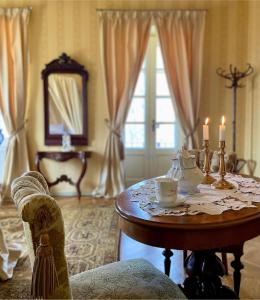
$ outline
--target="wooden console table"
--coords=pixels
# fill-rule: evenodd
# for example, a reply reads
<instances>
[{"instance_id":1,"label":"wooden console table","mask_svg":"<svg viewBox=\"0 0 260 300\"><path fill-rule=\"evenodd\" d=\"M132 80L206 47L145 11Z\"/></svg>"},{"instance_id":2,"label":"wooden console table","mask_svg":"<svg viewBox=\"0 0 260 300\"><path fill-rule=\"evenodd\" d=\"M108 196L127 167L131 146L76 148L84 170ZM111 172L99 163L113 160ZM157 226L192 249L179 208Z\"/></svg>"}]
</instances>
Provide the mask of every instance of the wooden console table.
<instances>
[{"instance_id":1,"label":"wooden console table","mask_svg":"<svg viewBox=\"0 0 260 300\"><path fill-rule=\"evenodd\" d=\"M37 169L45 178L49 187L51 187L63 181L75 186L77 191L78 199L80 199L81 195L80 184L85 174L87 167L87 158L91 157L91 152L87 151L72 151L70 152L37 152L36 159L36 167ZM67 175L63 174L53 182L48 181L48 180L42 172L40 168L40 163L43 158L54 160L60 162L64 162L74 158L76 158L80 160L82 164L81 174L80 175L76 182L72 181Z\"/></svg>"}]
</instances>

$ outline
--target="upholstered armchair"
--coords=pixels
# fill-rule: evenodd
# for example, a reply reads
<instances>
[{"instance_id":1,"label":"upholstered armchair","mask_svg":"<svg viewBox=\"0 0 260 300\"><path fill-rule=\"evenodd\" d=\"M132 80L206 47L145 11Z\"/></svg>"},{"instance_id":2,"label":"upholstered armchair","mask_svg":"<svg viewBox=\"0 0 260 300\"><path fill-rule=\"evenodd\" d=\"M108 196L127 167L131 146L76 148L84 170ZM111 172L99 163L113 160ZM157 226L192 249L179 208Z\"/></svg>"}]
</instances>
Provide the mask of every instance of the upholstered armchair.
<instances>
[{"instance_id":1,"label":"upholstered armchair","mask_svg":"<svg viewBox=\"0 0 260 300\"><path fill-rule=\"evenodd\" d=\"M23 222L25 234L29 250L30 259L32 267L32 295L34 298L57 299L69 299L73 297L77 299L109 298L116 299L127 299L131 298L142 299L164 299L185 298L179 287L172 282L169 278L158 270L145 260L138 259L113 263L69 277L64 249L65 240L63 218L59 207L54 199L49 194L47 183L42 175L37 172L28 172L13 181L12 186L12 197L17 207Z\"/></svg>"}]
</instances>

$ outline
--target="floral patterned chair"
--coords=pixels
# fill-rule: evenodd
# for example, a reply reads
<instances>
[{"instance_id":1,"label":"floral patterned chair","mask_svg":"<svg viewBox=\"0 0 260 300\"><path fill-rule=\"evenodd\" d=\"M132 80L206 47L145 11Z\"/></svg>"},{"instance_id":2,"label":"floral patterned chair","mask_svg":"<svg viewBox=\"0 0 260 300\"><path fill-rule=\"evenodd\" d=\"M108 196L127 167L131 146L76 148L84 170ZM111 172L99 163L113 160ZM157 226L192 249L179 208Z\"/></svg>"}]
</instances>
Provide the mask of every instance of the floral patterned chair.
<instances>
[{"instance_id":1,"label":"floral patterned chair","mask_svg":"<svg viewBox=\"0 0 260 300\"><path fill-rule=\"evenodd\" d=\"M55 200L49 195L48 186L43 176L37 172L28 172L13 181L12 186L12 197L17 207L23 221L24 228L29 250L30 261L33 268L31 292L34 298L55 299L69 299L73 297L77 299L108 299L177 299L186 298L179 288L169 278L146 261L141 259L137 259L113 263L75 275L70 278L68 276L67 262L64 252L64 246L65 242L64 233L64 226L61 211Z\"/></svg>"}]
</instances>

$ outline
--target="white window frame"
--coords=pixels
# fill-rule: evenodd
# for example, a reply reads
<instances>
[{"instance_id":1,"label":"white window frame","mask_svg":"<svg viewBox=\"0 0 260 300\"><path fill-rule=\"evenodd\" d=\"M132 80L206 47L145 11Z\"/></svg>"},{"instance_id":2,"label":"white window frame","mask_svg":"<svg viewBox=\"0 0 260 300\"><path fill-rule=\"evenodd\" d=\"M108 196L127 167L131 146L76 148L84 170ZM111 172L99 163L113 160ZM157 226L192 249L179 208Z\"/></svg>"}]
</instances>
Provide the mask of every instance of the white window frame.
<instances>
[{"instance_id":1,"label":"white window frame","mask_svg":"<svg viewBox=\"0 0 260 300\"><path fill-rule=\"evenodd\" d=\"M133 98L145 98L145 117L144 122L126 122L125 124L145 124L144 148L138 147L125 147L126 151L130 153L146 149L149 145L150 141L149 140L150 129L149 127L153 125L146 122L156 118L156 98L171 98L171 96L156 96L156 76L157 70L161 70L165 72L166 69L156 68L156 56L157 46L159 42L158 36L154 26L152 28L150 38L147 51L145 58L146 61L144 70L145 70L145 96L134 95ZM156 138L155 133L153 143L154 150L162 152L168 152L169 150L175 152L178 150L181 143L182 133L181 135L180 125L177 119L176 112L175 113L176 118L174 122L157 122L157 124L175 124L175 135L174 133L175 141L175 148L157 148L156 142ZM153 101L153 112L148 106L147 110L148 101ZM125 143L125 128L123 131L123 140ZM149 82L155 83L149 85ZM152 116L149 115L152 114Z\"/></svg>"}]
</instances>

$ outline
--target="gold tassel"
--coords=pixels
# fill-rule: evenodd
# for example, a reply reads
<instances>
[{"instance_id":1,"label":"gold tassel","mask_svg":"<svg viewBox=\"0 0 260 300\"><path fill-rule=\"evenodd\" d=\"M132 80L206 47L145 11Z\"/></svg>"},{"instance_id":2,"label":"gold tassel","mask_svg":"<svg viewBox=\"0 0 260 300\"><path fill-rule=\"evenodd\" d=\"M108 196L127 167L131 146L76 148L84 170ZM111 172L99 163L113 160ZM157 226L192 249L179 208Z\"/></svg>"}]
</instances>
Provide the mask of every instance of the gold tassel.
<instances>
[{"instance_id":1,"label":"gold tassel","mask_svg":"<svg viewBox=\"0 0 260 300\"><path fill-rule=\"evenodd\" d=\"M34 299L46 299L53 294L55 290L59 285L57 273L55 265L53 253L53 249L50 245L49 236L47 232L40 235L40 244L36 251L36 255L33 270L31 288L31 294Z\"/></svg>"}]
</instances>

